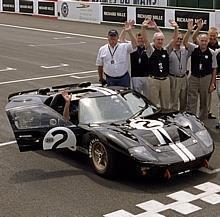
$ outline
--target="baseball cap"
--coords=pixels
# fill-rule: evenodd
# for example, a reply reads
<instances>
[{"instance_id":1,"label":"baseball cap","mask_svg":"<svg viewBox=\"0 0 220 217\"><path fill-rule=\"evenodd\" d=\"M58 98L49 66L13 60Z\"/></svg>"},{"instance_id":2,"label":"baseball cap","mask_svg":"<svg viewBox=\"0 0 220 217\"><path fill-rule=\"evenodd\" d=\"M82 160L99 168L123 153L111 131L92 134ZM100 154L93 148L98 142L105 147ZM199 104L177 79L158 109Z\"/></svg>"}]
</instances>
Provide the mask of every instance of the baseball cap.
<instances>
[{"instance_id":1,"label":"baseball cap","mask_svg":"<svg viewBox=\"0 0 220 217\"><path fill-rule=\"evenodd\" d=\"M118 36L118 34L117 30L113 29L111 29L110 31L109 29L108 36Z\"/></svg>"}]
</instances>

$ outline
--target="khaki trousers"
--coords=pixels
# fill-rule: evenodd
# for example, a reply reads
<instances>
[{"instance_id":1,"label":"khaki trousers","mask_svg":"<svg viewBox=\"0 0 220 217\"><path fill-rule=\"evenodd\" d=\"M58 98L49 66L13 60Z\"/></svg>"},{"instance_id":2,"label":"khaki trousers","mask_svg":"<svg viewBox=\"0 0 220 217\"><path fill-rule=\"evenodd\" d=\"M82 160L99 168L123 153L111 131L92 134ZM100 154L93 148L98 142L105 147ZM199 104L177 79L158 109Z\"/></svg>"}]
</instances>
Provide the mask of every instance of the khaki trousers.
<instances>
[{"instance_id":1,"label":"khaki trousers","mask_svg":"<svg viewBox=\"0 0 220 217\"><path fill-rule=\"evenodd\" d=\"M187 76L185 76L182 78L173 76L169 76L170 80L170 108L173 110L179 110L182 112L186 111L187 99L187 95L188 83ZM180 106L177 105L179 104Z\"/></svg>"},{"instance_id":2,"label":"khaki trousers","mask_svg":"<svg viewBox=\"0 0 220 217\"><path fill-rule=\"evenodd\" d=\"M153 103L157 106L162 108L163 109L169 109L170 97L170 79L168 78L164 79L166 80L161 80L155 79L151 77L150 76L148 80L149 82L149 98L152 102Z\"/></svg>"},{"instance_id":3,"label":"khaki trousers","mask_svg":"<svg viewBox=\"0 0 220 217\"><path fill-rule=\"evenodd\" d=\"M197 77L191 75L189 79L188 96L187 111L192 113L196 115L198 98L199 96L200 101L199 114L199 118L202 120L208 119L208 107L209 97L210 93L208 92L211 80L212 75L210 74L211 75L207 75L201 78L197 78Z\"/></svg>"},{"instance_id":4,"label":"khaki trousers","mask_svg":"<svg viewBox=\"0 0 220 217\"><path fill-rule=\"evenodd\" d=\"M131 77L132 88L138 92L141 93L148 98L148 87L149 89L148 85L149 87L148 82L148 77Z\"/></svg>"}]
</instances>

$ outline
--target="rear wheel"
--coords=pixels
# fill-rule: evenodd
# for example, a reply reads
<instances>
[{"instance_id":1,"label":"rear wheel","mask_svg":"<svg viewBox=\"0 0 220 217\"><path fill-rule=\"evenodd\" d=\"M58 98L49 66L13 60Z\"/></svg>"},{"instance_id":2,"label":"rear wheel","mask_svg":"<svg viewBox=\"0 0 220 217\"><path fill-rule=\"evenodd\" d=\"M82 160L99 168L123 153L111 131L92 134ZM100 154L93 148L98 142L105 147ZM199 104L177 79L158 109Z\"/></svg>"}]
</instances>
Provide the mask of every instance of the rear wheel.
<instances>
[{"instance_id":1,"label":"rear wheel","mask_svg":"<svg viewBox=\"0 0 220 217\"><path fill-rule=\"evenodd\" d=\"M107 177L112 177L115 175L116 171L116 163L115 152L107 145L102 142L98 139L92 139L94 140L90 141L89 151L90 155L90 161L91 165L96 173L102 176Z\"/></svg>"}]
</instances>

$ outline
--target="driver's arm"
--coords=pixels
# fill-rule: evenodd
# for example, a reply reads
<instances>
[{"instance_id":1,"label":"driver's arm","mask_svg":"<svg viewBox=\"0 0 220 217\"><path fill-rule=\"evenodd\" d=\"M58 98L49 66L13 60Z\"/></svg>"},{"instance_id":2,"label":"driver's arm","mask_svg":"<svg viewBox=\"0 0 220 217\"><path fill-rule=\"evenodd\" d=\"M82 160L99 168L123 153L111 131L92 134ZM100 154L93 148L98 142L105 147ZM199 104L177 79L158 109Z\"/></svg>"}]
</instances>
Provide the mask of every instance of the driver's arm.
<instances>
[{"instance_id":1,"label":"driver's arm","mask_svg":"<svg viewBox=\"0 0 220 217\"><path fill-rule=\"evenodd\" d=\"M68 94L68 93L67 91L63 91L62 94L62 95L65 100L65 104L64 108L63 115L65 121L69 121L70 117L69 111L71 99L72 96Z\"/></svg>"}]
</instances>

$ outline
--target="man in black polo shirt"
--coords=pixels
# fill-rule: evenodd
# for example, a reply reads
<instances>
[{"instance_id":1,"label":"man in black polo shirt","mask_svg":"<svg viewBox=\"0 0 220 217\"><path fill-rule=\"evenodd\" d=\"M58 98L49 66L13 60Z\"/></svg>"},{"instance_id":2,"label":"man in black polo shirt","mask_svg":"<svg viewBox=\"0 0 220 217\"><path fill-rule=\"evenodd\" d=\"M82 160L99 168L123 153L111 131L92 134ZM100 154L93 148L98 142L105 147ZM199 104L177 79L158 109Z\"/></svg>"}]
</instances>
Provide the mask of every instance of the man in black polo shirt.
<instances>
[{"instance_id":1,"label":"man in black polo shirt","mask_svg":"<svg viewBox=\"0 0 220 217\"><path fill-rule=\"evenodd\" d=\"M148 77L149 75L149 58L147 54L147 50L146 49L149 44L146 39L147 35L145 32L147 27L148 28L153 29L157 32L161 32L157 25L155 21L152 19L146 18L142 24L141 28L141 32L138 32L136 35L137 46L137 50L130 54L131 72L131 78L132 88L137 91L141 93L147 97L149 97ZM120 34L119 39L120 42L128 42L125 38L125 33L124 28ZM134 24L134 20L130 20L132 21L130 22Z\"/></svg>"},{"instance_id":2,"label":"man in black polo shirt","mask_svg":"<svg viewBox=\"0 0 220 217\"><path fill-rule=\"evenodd\" d=\"M218 43L217 36L218 38L218 31L216 27L210 27L208 31L208 36L209 40L208 47L215 51L216 49L220 48L219 44ZM204 24L202 19L199 19L197 23L197 28L194 32L192 36L192 39L195 44L197 44L197 37L199 33L203 27ZM213 119L217 118L211 113L211 104L212 94L210 94L209 102L208 107L208 118Z\"/></svg>"},{"instance_id":3,"label":"man in black polo shirt","mask_svg":"<svg viewBox=\"0 0 220 217\"><path fill-rule=\"evenodd\" d=\"M208 44L209 40L207 34L200 34L198 37L198 45L188 42L190 34L193 29L193 22L191 19L188 23L188 30L184 37L184 41L183 42L185 46L191 54L191 75L189 79L188 99L187 110L189 112L196 114L197 109L198 93L200 98L200 112L199 116L202 121L208 118L208 100L212 91L215 90L216 84L216 71L217 65L215 53L212 49L208 48Z\"/></svg>"},{"instance_id":4,"label":"man in black polo shirt","mask_svg":"<svg viewBox=\"0 0 220 217\"><path fill-rule=\"evenodd\" d=\"M163 47L164 39L165 38L162 32L156 32L153 37L153 43L148 46L151 47L152 52L149 59L150 70L149 73L150 75L149 80L150 96L149 96L152 102L156 105L161 107L161 108L166 110L169 109L170 97L170 81L168 77L169 71L169 56L167 52Z\"/></svg>"},{"instance_id":5,"label":"man in black polo shirt","mask_svg":"<svg viewBox=\"0 0 220 217\"><path fill-rule=\"evenodd\" d=\"M146 49L144 44L144 40L142 35L140 31L139 33L136 34L137 44L137 50L134 52L130 54L131 70L131 76L132 88L137 91L144 94L147 98L148 94L148 79L149 71L148 73L149 67L149 61L148 57L146 53Z\"/></svg>"}]
</instances>

